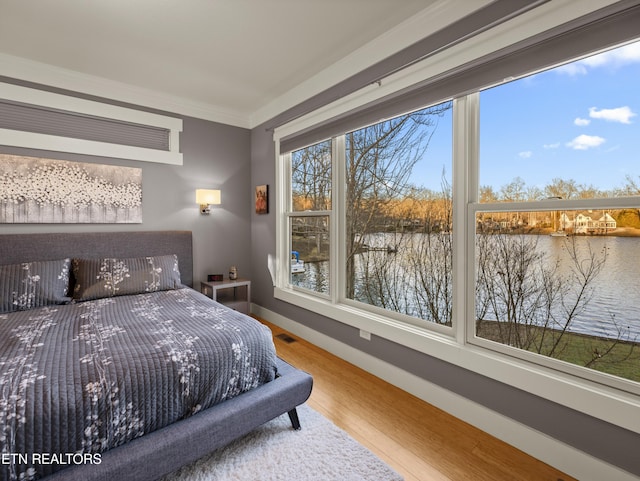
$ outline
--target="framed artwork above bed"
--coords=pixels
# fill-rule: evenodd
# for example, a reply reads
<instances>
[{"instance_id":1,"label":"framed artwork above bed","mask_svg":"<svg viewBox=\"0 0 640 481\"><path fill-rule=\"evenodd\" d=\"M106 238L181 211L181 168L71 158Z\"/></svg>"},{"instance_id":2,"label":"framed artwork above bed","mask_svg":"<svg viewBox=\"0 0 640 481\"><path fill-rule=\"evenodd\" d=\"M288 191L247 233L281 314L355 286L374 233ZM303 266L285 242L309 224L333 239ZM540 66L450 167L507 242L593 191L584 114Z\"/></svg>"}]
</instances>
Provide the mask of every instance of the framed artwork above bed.
<instances>
[{"instance_id":1,"label":"framed artwork above bed","mask_svg":"<svg viewBox=\"0 0 640 481\"><path fill-rule=\"evenodd\" d=\"M76 162L12 155L0 154L0 223L142 223L142 169L119 166Z\"/></svg>"}]
</instances>

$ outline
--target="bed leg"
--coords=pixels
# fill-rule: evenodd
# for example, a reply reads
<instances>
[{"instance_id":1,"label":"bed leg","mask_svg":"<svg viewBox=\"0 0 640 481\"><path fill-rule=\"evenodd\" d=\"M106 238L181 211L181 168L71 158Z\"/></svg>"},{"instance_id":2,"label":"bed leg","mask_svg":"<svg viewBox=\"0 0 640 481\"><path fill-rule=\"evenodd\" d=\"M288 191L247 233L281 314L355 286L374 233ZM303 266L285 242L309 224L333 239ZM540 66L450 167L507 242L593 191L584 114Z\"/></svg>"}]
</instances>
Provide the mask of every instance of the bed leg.
<instances>
[{"instance_id":1,"label":"bed leg","mask_svg":"<svg viewBox=\"0 0 640 481\"><path fill-rule=\"evenodd\" d=\"M299 419L296 408L294 408L288 412L288 415L290 419L292 426L294 430L300 430L301 428L300 422Z\"/></svg>"}]
</instances>

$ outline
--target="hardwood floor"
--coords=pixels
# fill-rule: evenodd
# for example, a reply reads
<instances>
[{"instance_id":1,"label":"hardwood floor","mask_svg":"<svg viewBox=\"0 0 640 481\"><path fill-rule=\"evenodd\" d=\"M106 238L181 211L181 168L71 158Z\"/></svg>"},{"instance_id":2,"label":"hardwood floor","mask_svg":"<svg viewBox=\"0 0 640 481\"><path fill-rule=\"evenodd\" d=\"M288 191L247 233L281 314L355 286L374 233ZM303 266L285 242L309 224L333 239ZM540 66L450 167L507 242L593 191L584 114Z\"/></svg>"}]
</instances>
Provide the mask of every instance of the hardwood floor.
<instances>
[{"instance_id":1,"label":"hardwood floor","mask_svg":"<svg viewBox=\"0 0 640 481\"><path fill-rule=\"evenodd\" d=\"M575 481L574 479L431 405L337 357L265 321L260 321L272 328L277 353L282 359L311 374L314 379L314 387L307 404L331 420L405 477L405 481L515 481ZM288 342L277 336L287 334L295 342Z\"/></svg>"}]
</instances>

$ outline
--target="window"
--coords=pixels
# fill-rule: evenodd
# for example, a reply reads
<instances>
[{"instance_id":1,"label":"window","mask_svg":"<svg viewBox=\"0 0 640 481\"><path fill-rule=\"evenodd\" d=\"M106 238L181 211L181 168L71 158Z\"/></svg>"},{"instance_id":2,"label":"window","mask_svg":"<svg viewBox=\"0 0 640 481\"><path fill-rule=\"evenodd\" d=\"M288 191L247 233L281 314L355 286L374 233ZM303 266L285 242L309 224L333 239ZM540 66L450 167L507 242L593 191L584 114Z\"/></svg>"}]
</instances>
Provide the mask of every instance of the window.
<instances>
[{"instance_id":1,"label":"window","mask_svg":"<svg viewBox=\"0 0 640 481\"><path fill-rule=\"evenodd\" d=\"M425 321L451 326L452 289L451 274L451 238L452 102L446 102L347 133L345 137L345 233L344 240L346 255L345 298Z\"/></svg>"},{"instance_id":2,"label":"window","mask_svg":"<svg viewBox=\"0 0 640 481\"><path fill-rule=\"evenodd\" d=\"M279 155L279 177L291 198L283 212L287 221L279 227L279 253L295 250L304 264L304 274L287 274L276 287L276 297L515 386L573 407L575 395L582 395L580 409L624 426L623 405L614 403L617 409L585 408L585 399L595 400L603 392L626 396L640 394L640 286L637 267L640 263L640 136L636 87L640 72L640 41L489 88L466 89L454 99L353 129L353 118L340 119L339 126L350 125L327 141ZM284 145L298 143L287 126Z\"/></svg>"},{"instance_id":3,"label":"window","mask_svg":"<svg viewBox=\"0 0 640 481\"><path fill-rule=\"evenodd\" d=\"M325 141L293 152L289 155L291 191L288 234L291 240L290 285L329 296L332 275L340 280L338 298L354 301L363 308L405 316L413 322L422 323L426 321L447 326L452 324L451 178L452 166L452 102L446 102L346 133L335 142ZM344 202L334 209L332 198L332 174L334 167L341 172ZM330 243L342 244L345 262L333 267L330 261ZM339 218L343 227L341 236L331 236L331 216Z\"/></svg>"},{"instance_id":4,"label":"window","mask_svg":"<svg viewBox=\"0 0 640 481\"><path fill-rule=\"evenodd\" d=\"M332 202L332 168L331 141L325 141L291 153L291 189L289 225L288 229L290 237L289 277L291 285L326 295L330 295L330 217Z\"/></svg>"},{"instance_id":5,"label":"window","mask_svg":"<svg viewBox=\"0 0 640 481\"><path fill-rule=\"evenodd\" d=\"M568 209L563 211L523 212L477 212L475 334L478 338L516 349L640 382L639 357L640 308L637 301L640 297L636 267L640 262L639 237L616 236L616 231L627 232L628 227L618 227L615 218L623 219L626 209L616 210ZM553 230L554 222L561 230Z\"/></svg>"},{"instance_id":6,"label":"window","mask_svg":"<svg viewBox=\"0 0 640 481\"><path fill-rule=\"evenodd\" d=\"M640 109L635 91L640 74L640 44L635 43L480 92L480 116L479 205L475 205L475 338L471 341L507 352L520 350L533 361L545 363L541 356L638 382L640 353L640 287L637 268L640 263L640 202L638 186L640 175L637 153L640 149L640 132L634 119ZM497 211L483 204L501 205Z\"/></svg>"}]
</instances>

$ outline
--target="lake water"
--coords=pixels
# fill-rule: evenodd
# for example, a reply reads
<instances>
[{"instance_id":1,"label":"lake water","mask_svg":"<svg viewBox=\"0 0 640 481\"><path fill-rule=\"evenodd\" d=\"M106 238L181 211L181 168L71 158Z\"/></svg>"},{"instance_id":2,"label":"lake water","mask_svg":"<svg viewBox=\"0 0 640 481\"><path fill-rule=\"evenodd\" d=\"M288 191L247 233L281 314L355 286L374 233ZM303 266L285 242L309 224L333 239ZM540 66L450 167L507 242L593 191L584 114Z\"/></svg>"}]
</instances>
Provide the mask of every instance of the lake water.
<instances>
[{"instance_id":1,"label":"lake water","mask_svg":"<svg viewBox=\"0 0 640 481\"><path fill-rule=\"evenodd\" d=\"M590 247L592 252L599 254L606 251L606 261L594 284L594 295L585 312L575 322L572 331L617 338L616 328L628 329L632 339L635 337L640 338L640 238L634 237L575 237L576 244L583 249ZM566 255L563 238L540 236L538 247L551 255L566 259ZM568 264L560 264L566 269Z\"/></svg>"},{"instance_id":2,"label":"lake water","mask_svg":"<svg viewBox=\"0 0 640 481\"><path fill-rule=\"evenodd\" d=\"M606 260L593 285L594 293L585 311L574 322L570 331L586 334L617 338L619 328L628 333L628 339L640 340L640 237L617 237L575 236L577 251L585 252L590 248L592 252L601 255L606 252ZM306 273L292 275L293 283L302 287L306 287L318 292L328 292L328 262L306 263ZM560 259L560 271L569 274L570 264L568 260L566 242L568 238L564 238L541 235L538 239L538 249L553 259ZM385 242L385 237L390 234L374 234L368 239L369 245L392 245Z\"/></svg>"}]
</instances>

